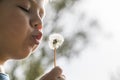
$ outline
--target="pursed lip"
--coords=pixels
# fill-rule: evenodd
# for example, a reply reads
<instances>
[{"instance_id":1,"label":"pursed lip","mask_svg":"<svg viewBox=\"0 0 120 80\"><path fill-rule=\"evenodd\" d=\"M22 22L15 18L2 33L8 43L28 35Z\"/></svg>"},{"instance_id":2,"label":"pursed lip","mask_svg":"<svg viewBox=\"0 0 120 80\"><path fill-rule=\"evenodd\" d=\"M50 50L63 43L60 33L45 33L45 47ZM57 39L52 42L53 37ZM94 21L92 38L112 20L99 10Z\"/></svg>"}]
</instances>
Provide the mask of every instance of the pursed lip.
<instances>
[{"instance_id":1,"label":"pursed lip","mask_svg":"<svg viewBox=\"0 0 120 80\"><path fill-rule=\"evenodd\" d=\"M42 32L38 31L32 35L33 41L34 44L38 45L39 44L42 37Z\"/></svg>"}]
</instances>

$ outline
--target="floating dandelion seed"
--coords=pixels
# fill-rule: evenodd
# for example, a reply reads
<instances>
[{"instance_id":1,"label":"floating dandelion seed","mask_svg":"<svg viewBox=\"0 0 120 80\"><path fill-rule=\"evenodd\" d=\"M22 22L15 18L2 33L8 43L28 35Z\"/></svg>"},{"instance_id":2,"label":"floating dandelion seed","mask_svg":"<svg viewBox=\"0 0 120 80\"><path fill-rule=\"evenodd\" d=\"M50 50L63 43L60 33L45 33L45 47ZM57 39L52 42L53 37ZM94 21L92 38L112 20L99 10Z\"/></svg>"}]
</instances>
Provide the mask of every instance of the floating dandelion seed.
<instances>
[{"instance_id":1,"label":"floating dandelion seed","mask_svg":"<svg viewBox=\"0 0 120 80\"><path fill-rule=\"evenodd\" d=\"M62 35L55 33L49 36L49 44L50 48L54 50L54 68L56 65L56 49L60 47L64 41L64 39Z\"/></svg>"}]
</instances>

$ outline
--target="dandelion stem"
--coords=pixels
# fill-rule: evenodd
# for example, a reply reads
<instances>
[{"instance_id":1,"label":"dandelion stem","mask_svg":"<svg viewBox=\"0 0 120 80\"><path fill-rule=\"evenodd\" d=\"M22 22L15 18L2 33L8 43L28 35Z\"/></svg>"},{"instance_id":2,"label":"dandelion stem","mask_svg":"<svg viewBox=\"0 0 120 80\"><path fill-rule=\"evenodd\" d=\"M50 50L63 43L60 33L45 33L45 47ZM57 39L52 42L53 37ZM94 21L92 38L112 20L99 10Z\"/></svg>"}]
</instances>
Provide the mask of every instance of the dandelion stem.
<instances>
[{"instance_id":1,"label":"dandelion stem","mask_svg":"<svg viewBox=\"0 0 120 80\"><path fill-rule=\"evenodd\" d=\"M54 48L54 67L56 67L56 48Z\"/></svg>"}]
</instances>

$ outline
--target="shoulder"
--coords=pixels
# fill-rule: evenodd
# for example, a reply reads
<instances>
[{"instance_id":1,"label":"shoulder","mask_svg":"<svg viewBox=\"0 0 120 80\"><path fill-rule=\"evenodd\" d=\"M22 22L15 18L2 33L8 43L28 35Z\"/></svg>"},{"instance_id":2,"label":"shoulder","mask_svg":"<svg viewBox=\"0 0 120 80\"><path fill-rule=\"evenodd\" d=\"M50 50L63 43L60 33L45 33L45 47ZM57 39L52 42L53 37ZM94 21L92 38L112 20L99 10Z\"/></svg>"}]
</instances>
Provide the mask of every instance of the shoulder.
<instances>
[{"instance_id":1,"label":"shoulder","mask_svg":"<svg viewBox=\"0 0 120 80\"><path fill-rule=\"evenodd\" d=\"M8 75L3 73L0 73L0 80L10 80Z\"/></svg>"}]
</instances>

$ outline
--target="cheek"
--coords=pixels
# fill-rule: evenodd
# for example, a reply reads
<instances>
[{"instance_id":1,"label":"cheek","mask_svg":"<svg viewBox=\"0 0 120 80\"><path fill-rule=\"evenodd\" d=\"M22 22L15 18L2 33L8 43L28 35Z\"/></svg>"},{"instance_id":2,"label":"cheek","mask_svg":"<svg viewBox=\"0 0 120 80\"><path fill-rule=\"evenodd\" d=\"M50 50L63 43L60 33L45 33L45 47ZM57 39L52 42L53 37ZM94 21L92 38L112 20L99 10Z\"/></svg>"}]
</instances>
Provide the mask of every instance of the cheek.
<instances>
[{"instance_id":1,"label":"cheek","mask_svg":"<svg viewBox=\"0 0 120 80\"><path fill-rule=\"evenodd\" d=\"M30 43L29 38L30 36L32 31L33 31L29 23L29 17L21 12L22 11L14 11L14 14L13 12L9 12L9 16L8 14L6 15L1 16L3 17L3 21L1 18L0 21L0 47L3 52L10 53L9 56L11 55L12 58L23 58L29 55L29 54L32 50L32 47L28 47L29 41Z\"/></svg>"},{"instance_id":2,"label":"cheek","mask_svg":"<svg viewBox=\"0 0 120 80\"><path fill-rule=\"evenodd\" d=\"M23 38L25 38L23 37L27 35L28 31L30 28L29 24L29 20L26 16L19 13L20 14L15 13L17 14L8 15L11 17L7 19L9 20L6 20L6 24L5 29L9 35L10 33L12 38L13 37L20 39ZM14 16L13 17L13 15L14 15Z\"/></svg>"},{"instance_id":3,"label":"cheek","mask_svg":"<svg viewBox=\"0 0 120 80\"><path fill-rule=\"evenodd\" d=\"M0 31L2 31L3 38L7 38L11 40L14 39L17 41L18 40L19 41L20 40L24 40L25 37L29 35L27 34L30 34L31 28L29 22L29 16L28 16L23 12L19 9L15 7L16 8L13 8L7 11L2 11L7 14L2 14L2 19L0 19L0 26L2 26L2 29Z\"/></svg>"},{"instance_id":4,"label":"cheek","mask_svg":"<svg viewBox=\"0 0 120 80\"><path fill-rule=\"evenodd\" d=\"M27 27L23 25L9 24L11 25L7 25L6 29L2 30L4 31L3 34L4 32L3 36L4 34L3 38L4 38L10 42L12 42L16 44L17 43L18 43L26 38L28 34L27 31L28 33L28 29L24 27Z\"/></svg>"},{"instance_id":5,"label":"cheek","mask_svg":"<svg viewBox=\"0 0 120 80\"><path fill-rule=\"evenodd\" d=\"M19 13L15 12L13 15L13 13L6 16L5 14L4 19L5 20L0 20L1 22L0 21L0 26L3 26L1 27L0 28L0 33L1 43L2 41L3 43L4 41L3 46L4 44L5 43L5 44L9 44L10 46L13 45L15 47L19 47L21 44L22 46L22 44L31 33L32 30L30 26L29 25L29 20L26 16L21 13Z\"/></svg>"}]
</instances>

